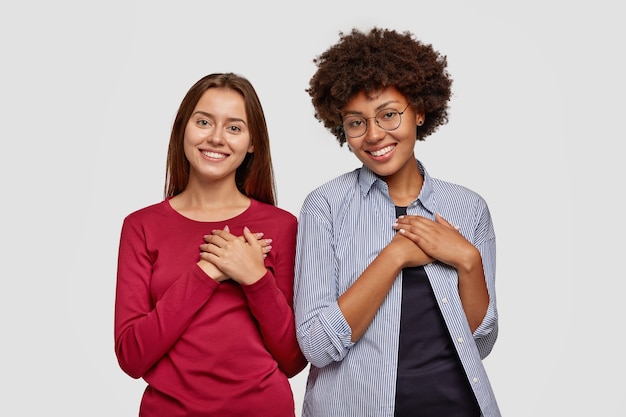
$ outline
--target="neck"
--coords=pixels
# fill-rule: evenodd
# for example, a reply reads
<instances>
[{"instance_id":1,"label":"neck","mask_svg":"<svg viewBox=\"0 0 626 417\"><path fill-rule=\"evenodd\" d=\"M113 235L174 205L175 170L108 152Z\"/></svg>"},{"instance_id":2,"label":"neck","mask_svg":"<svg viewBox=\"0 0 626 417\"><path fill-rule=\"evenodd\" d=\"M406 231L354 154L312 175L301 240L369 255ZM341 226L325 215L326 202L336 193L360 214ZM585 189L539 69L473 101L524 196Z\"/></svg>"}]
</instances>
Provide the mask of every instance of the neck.
<instances>
[{"instance_id":1,"label":"neck","mask_svg":"<svg viewBox=\"0 0 626 417\"><path fill-rule=\"evenodd\" d=\"M170 199L171 206L177 211L187 217L199 221L219 221L231 218L243 212L250 205L250 198L241 193L237 188L234 181L226 182L214 182L201 184L191 180L183 192Z\"/></svg>"},{"instance_id":2,"label":"neck","mask_svg":"<svg viewBox=\"0 0 626 417\"><path fill-rule=\"evenodd\" d=\"M417 162L413 158L413 163L407 163L402 169L391 176L384 178L389 190L389 193L395 205L400 206L407 206L418 197L422 187L423 182L423 178L418 168Z\"/></svg>"}]
</instances>

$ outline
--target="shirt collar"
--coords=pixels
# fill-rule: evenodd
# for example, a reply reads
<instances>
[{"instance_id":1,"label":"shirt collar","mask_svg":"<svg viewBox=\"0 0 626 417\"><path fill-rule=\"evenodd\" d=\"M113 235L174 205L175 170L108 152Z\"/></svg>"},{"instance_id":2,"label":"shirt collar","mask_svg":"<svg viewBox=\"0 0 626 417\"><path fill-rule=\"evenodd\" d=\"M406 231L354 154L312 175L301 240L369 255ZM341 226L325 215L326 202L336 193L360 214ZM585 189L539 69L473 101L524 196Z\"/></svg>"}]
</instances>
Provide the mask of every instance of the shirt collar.
<instances>
[{"instance_id":1,"label":"shirt collar","mask_svg":"<svg viewBox=\"0 0 626 417\"><path fill-rule=\"evenodd\" d=\"M413 205L419 202L429 211L434 214L435 210L435 205L433 191L433 183L432 179L421 162L416 159L419 171L423 177L423 183L422 188L418 197L411 205ZM365 197L376 183L388 194L387 184L383 181L373 172L367 166L363 165L360 170L359 179L359 185L362 197Z\"/></svg>"},{"instance_id":2,"label":"shirt collar","mask_svg":"<svg viewBox=\"0 0 626 417\"><path fill-rule=\"evenodd\" d=\"M433 185L433 181L432 179L421 162L417 160L419 170L423 177L423 182L421 190L417 200L421 203L423 207L429 211L433 215L436 211Z\"/></svg>"}]
</instances>

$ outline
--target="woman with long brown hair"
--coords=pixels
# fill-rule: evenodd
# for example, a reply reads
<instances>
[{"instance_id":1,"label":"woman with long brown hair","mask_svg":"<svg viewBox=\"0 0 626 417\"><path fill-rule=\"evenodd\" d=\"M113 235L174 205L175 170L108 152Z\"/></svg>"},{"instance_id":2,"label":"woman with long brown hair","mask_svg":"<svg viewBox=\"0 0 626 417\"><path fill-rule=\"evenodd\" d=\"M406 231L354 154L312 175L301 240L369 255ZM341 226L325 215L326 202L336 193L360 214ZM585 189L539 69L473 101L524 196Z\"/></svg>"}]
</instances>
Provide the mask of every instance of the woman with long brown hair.
<instances>
[{"instance_id":1,"label":"woman with long brown hair","mask_svg":"<svg viewBox=\"0 0 626 417\"><path fill-rule=\"evenodd\" d=\"M247 79L235 74L209 74L193 85L182 101L173 125L168 151L164 200L128 215L123 222L119 251L115 313L115 350L121 368L133 378L143 378L147 383L139 411L140 416L239 416L244 415L295 416L293 395L288 379L301 371L307 364L296 342L292 305L294 263L297 220L295 216L275 206L275 189L267 128L262 107L254 89Z\"/></svg>"}]
</instances>

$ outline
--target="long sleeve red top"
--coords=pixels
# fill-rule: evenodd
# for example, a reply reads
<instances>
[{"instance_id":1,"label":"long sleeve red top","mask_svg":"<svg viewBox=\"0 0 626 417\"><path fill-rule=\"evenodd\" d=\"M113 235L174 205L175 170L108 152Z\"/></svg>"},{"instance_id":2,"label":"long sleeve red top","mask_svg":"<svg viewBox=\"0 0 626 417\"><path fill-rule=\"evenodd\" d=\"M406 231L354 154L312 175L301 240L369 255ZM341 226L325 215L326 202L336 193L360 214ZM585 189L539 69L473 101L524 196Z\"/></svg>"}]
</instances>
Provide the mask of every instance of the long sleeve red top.
<instances>
[{"instance_id":1,"label":"long sleeve red top","mask_svg":"<svg viewBox=\"0 0 626 417\"><path fill-rule=\"evenodd\" d=\"M298 220L291 214L274 206L252 200L250 207L240 215L222 222L198 222L182 216L166 200L130 214L123 221L119 250L115 310L115 351L121 368L133 378L143 378L148 384L142 399L139 413L141 417L164 416L284 416L295 416L293 396L288 378L300 372L307 364L296 341L292 306L295 247ZM203 243L203 236L226 225L234 235L241 235L244 226L273 240L271 250L265 260L267 273L256 283L245 287L231 280L219 283L207 276L196 264L199 259L199 245Z\"/></svg>"}]
</instances>

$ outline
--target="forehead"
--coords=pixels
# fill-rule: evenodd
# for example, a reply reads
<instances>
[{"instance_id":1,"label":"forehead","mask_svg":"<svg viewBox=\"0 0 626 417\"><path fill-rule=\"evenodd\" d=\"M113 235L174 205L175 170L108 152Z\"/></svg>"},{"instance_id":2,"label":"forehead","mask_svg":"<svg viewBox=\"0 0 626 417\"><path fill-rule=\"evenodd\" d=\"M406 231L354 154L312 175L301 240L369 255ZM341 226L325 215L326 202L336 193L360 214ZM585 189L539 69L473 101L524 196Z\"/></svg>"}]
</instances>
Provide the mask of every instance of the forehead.
<instances>
[{"instance_id":1,"label":"forehead","mask_svg":"<svg viewBox=\"0 0 626 417\"><path fill-rule=\"evenodd\" d=\"M237 92L233 90L224 88L210 88L203 93L195 107L194 112L201 111L217 116L235 117L245 119L245 105L244 98Z\"/></svg>"},{"instance_id":2,"label":"forehead","mask_svg":"<svg viewBox=\"0 0 626 417\"><path fill-rule=\"evenodd\" d=\"M375 110L379 110L389 105L406 102L406 97L393 86L368 92L361 91L348 100L343 109L344 112L362 112Z\"/></svg>"}]
</instances>

